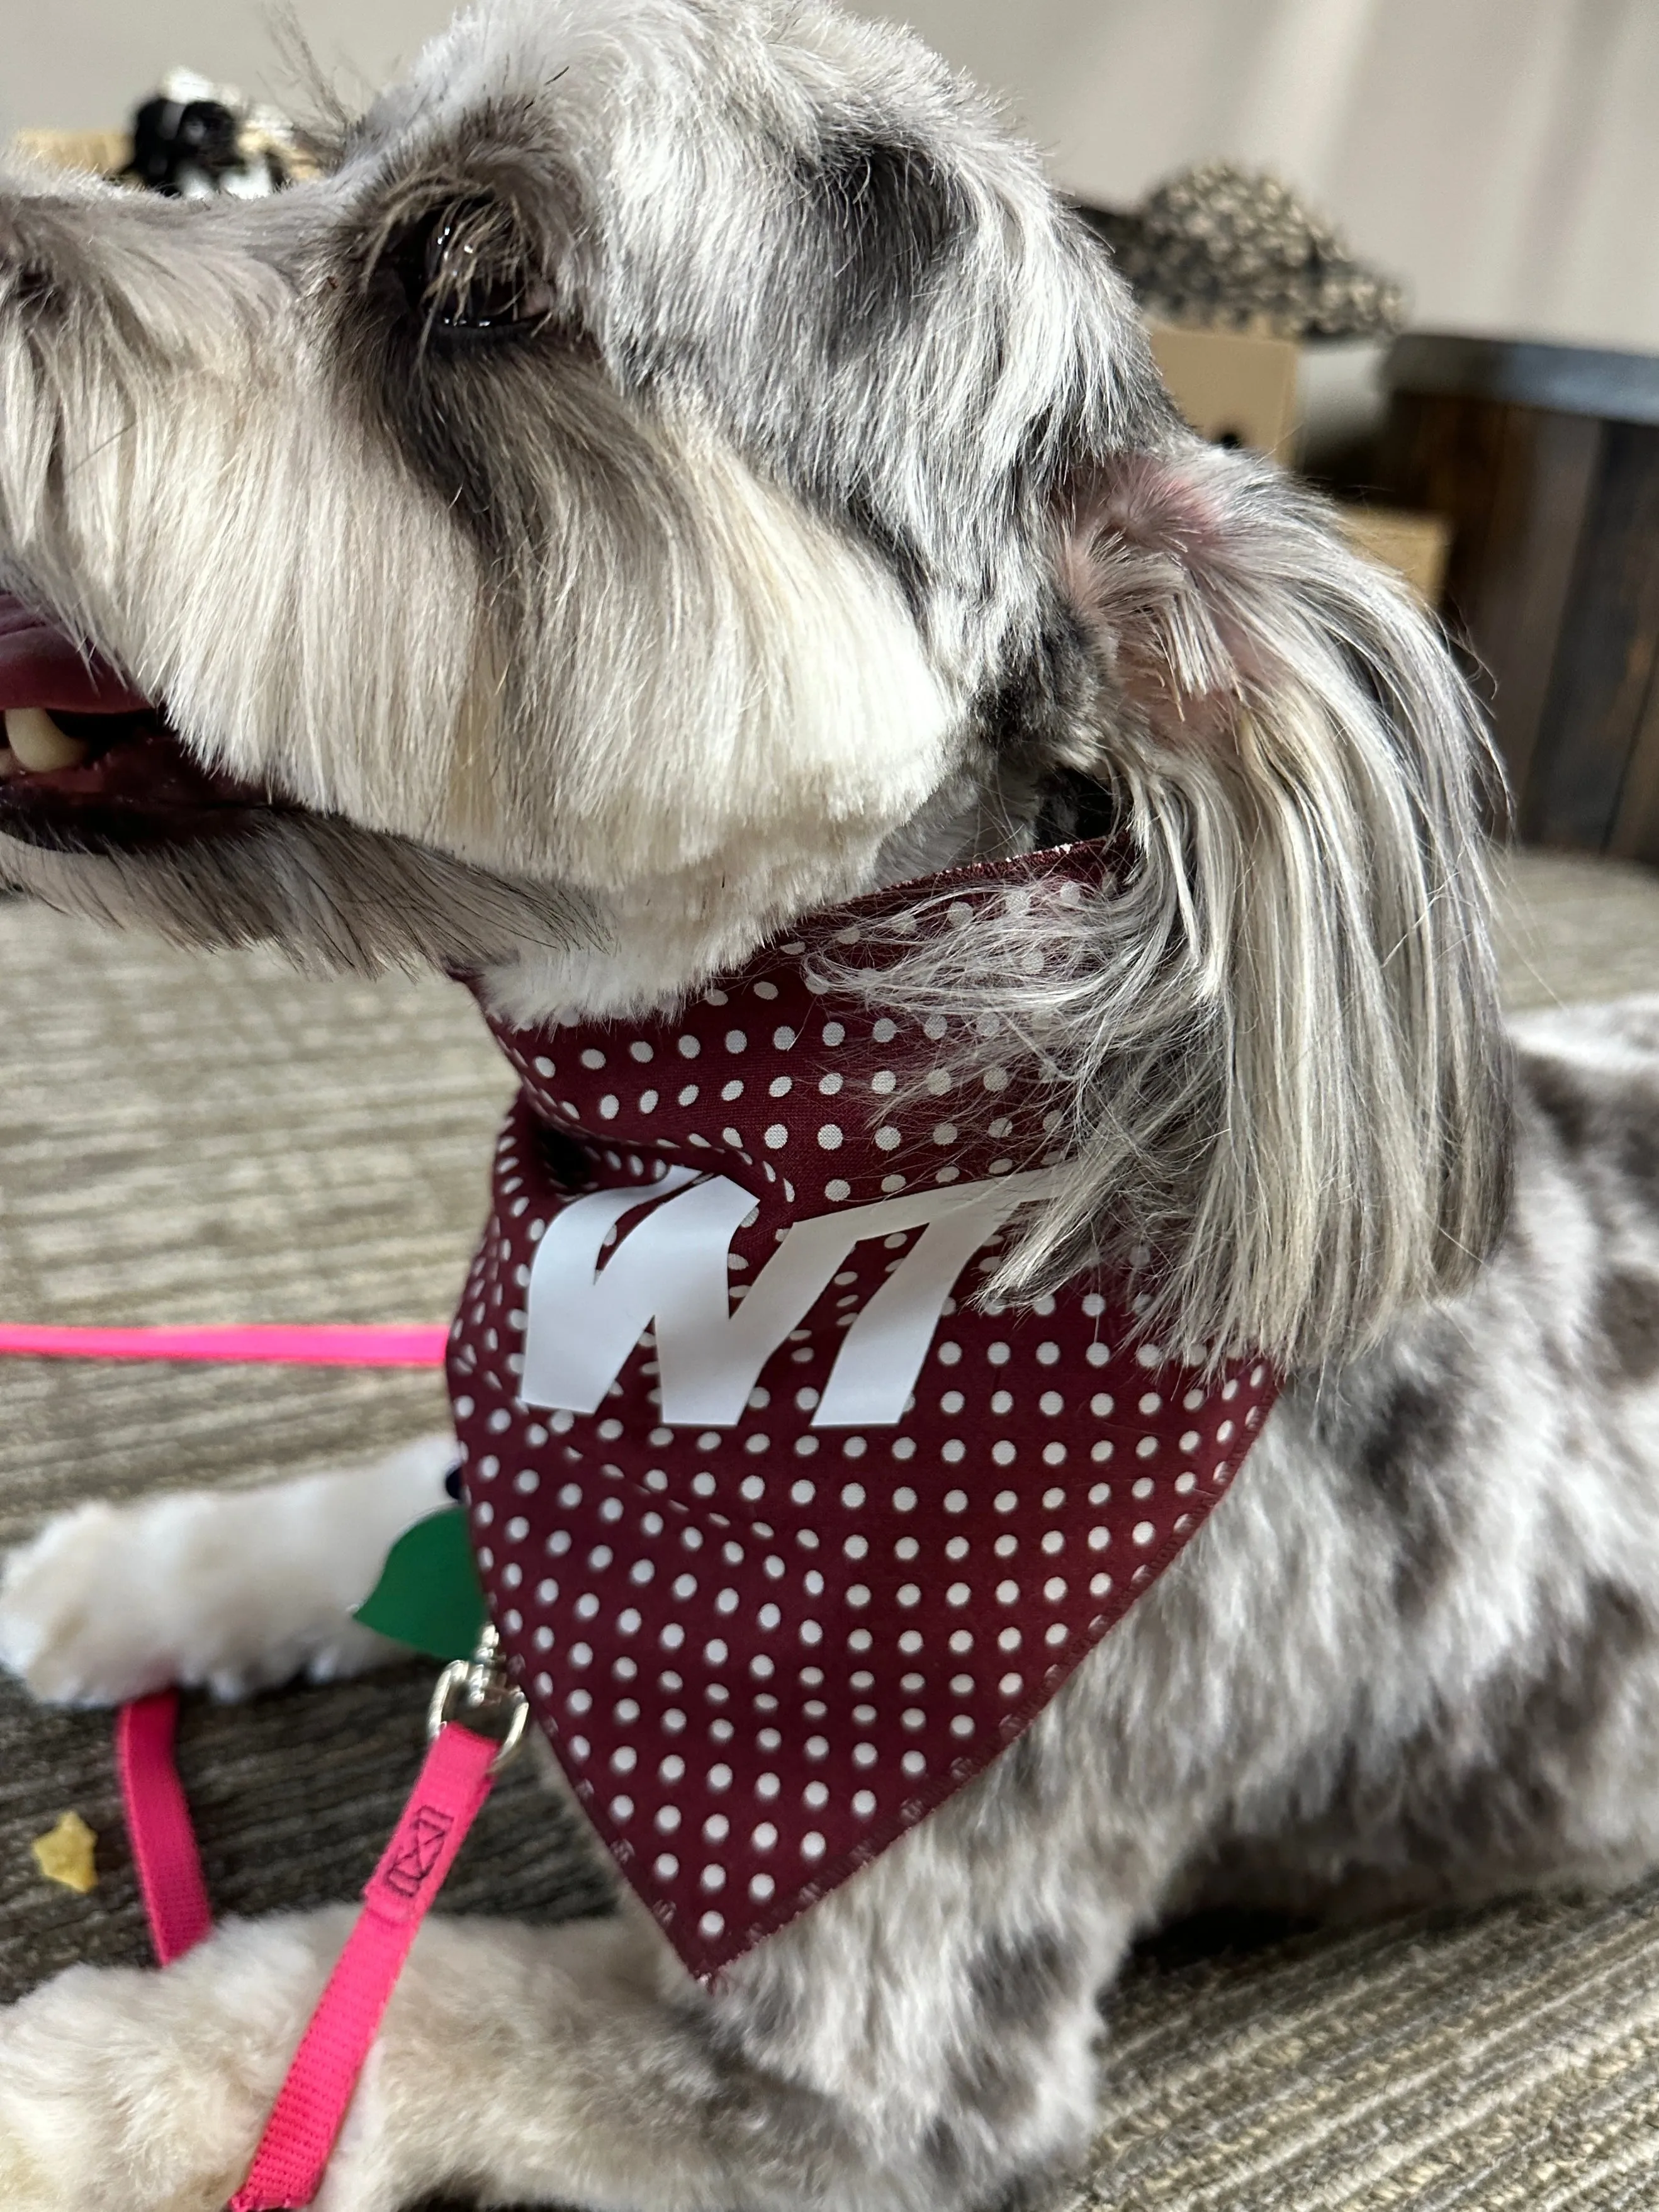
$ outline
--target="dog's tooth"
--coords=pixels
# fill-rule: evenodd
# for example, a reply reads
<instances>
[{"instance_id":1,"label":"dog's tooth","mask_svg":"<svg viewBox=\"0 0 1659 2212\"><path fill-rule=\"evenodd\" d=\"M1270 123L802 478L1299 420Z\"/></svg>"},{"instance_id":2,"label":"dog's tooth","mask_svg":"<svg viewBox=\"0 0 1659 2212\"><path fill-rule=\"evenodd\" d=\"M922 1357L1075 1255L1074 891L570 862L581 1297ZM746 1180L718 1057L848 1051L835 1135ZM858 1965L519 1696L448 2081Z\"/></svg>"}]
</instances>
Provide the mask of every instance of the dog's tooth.
<instances>
[{"instance_id":1,"label":"dog's tooth","mask_svg":"<svg viewBox=\"0 0 1659 2212\"><path fill-rule=\"evenodd\" d=\"M46 711L37 708L5 709L3 720L7 741L18 763L30 772L45 773L79 765L88 757L90 748L87 742L62 730Z\"/></svg>"}]
</instances>

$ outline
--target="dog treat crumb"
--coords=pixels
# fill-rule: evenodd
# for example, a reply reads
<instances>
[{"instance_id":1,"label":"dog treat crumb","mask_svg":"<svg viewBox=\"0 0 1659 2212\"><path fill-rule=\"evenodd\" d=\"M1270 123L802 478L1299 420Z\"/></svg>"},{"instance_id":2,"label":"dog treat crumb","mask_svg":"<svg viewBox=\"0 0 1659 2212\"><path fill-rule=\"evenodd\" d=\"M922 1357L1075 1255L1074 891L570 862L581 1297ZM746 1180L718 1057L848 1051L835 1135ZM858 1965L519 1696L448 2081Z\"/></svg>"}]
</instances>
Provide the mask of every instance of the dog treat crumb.
<instances>
[{"instance_id":1,"label":"dog treat crumb","mask_svg":"<svg viewBox=\"0 0 1659 2212\"><path fill-rule=\"evenodd\" d=\"M44 1878L81 1894L89 1894L97 1886L99 1879L95 1865L97 1835L76 1812L66 1812L52 1831L33 1842L30 1849Z\"/></svg>"}]
</instances>

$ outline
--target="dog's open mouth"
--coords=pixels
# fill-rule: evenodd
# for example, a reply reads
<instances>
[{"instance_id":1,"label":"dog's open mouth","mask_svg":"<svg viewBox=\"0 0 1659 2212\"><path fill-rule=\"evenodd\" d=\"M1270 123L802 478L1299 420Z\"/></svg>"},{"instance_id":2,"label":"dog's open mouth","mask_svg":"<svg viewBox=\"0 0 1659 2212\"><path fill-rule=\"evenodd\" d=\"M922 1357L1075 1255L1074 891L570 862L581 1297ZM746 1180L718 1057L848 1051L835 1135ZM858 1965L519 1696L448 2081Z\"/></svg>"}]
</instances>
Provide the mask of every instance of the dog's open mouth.
<instances>
[{"instance_id":1,"label":"dog's open mouth","mask_svg":"<svg viewBox=\"0 0 1659 2212\"><path fill-rule=\"evenodd\" d=\"M269 812L276 803L270 791L205 769L193 760L160 710L135 692L118 672L15 599L0 595L0 699L6 742L0 752L0 836L64 850L94 851L174 843L246 830L252 814Z\"/></svg>"}]
</instances>

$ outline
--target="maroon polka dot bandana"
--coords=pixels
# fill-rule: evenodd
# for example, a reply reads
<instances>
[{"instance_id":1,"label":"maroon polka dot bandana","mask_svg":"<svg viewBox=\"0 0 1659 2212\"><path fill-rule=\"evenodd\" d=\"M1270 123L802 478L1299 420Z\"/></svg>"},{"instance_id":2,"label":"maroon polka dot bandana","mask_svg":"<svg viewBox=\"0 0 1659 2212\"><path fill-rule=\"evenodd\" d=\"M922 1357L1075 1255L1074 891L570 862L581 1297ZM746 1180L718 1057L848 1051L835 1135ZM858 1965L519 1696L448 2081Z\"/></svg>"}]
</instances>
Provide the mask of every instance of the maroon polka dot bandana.
<instances>
[{"instance_id":1,"label":"maroon polka dot bandana","mask_svg":"<svg viewBox=\"0 0 1659 2212\"><path fill-rule=\"evenodd\" d=\"M478 1565L515 1669L575 1791L620 1867L694 1973L706 1978L845 1880L1004 1750L1194 1534L1239 1467L1278 1386L1260 1361L1203 1372L1166 1360L1110 1283L1084 1277L1018 1312L975 1301L1029 1199L1056 1165L1060 1118L1036 1055L1011 1039L1000 1058L978 1009L921 1019L883 1009L878 974L924 931L955 927L976 898L1019 899L1038 945L1043 902L1072 906L1102 883L1113 854L1093 842L928 879L823 914L670 1015L495 1030L523 1085L496 1152L493 1214L453 1330L448 1369Z\"/></svg>"}]
</instances>

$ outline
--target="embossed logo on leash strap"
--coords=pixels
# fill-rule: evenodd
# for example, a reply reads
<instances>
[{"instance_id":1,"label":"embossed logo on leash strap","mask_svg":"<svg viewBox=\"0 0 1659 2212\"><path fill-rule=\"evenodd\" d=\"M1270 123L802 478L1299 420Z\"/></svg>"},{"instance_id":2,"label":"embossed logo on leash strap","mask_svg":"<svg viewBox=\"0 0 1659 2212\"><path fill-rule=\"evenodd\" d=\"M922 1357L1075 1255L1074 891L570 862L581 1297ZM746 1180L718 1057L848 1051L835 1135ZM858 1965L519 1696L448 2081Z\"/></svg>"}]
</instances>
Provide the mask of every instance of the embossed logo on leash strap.
<instances>
[{"instance_id":1,"label":"embossed logo on leash strap","mask_svg":"<svg viewBox=\"0 0 1659 2212\"><path fill-rule=\"evenodd\" d=\"M448 1666L436 1686L428 1721L432 1743L407 1806L364 1894L363 1906L295 2051L247 2177L226 2212L295 2212L311 2204L319 2188L368 2051L411 1945L497 1775L520 1745L528 1708L501 1673L496 1632L487 1627L472 1658ZM189 1815L171 1753L178 1698L167 1692L125 1708L118 1725L117 1755L141 1890L158 1960L164 1967L211 1933L211 1921ZM479 1731L488 1715L505 1731L499 1741ZM453 1718L458 1705L474 1725Z\"/></svg>"},{"instance_id":2,"label":"embossed logo on leash strap","mask_svg":"<svg viewBox=\"0 0 1659 2212\"><path fill-rule=\"evenodd\" d=\"M387 1887L407 1902L416 1899L442 1863L444 1847L455 1826L454 1816L435 1804L423 1803L408 1811L401 1828L402 1849L386 1866L381 1878Z\"/></svg>"}]
</instances>

